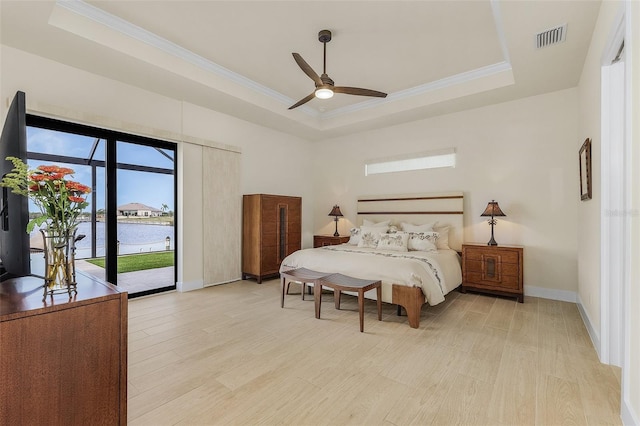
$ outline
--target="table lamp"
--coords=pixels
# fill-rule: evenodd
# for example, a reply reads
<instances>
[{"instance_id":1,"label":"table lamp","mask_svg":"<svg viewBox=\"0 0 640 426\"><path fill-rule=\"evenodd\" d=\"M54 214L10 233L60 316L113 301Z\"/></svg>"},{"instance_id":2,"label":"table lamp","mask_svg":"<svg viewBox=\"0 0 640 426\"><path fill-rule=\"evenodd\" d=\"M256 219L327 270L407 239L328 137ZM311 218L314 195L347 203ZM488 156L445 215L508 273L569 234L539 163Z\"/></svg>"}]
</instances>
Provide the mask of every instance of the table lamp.
<instances>
[{"instance_id":1,"label":"table lamp","mask_svg":"<svg viewBox=\"0 0 640 426\"><path fill-rule=\"evenodd\" d=\"M334 236L339 236L338 230L337 225L338 227L338 218L343 216L338 205L334 205L334 206L329 214L329 216L334 216L335 224L335 231Z\"/></svg>"},{"instance_id":2,"label":"table lamp","mask_svg":"<svg viewBox=\"0 0 640 426\"><path fill-rule=\"evenodd\" d=\"M491 238L487 245L492 246L496 246L498 245L494 238L494 225L497 223L494 217L499 216L503 216L501 217L507 216L502 212L497 201L493 200L489 202L485 210L481 215L481 217L492 217L487 221L491 226Z\"/></svg>"}]
</instances>

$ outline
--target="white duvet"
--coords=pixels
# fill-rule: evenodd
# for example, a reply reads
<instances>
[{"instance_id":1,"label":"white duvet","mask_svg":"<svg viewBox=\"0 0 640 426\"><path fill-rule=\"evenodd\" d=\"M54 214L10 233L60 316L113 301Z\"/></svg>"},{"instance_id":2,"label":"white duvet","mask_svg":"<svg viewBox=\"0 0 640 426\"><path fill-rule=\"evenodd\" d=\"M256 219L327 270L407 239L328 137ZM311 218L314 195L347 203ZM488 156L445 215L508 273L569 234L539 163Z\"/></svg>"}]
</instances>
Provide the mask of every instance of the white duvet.
<instances>
[{"instance_id":1,"label":"white duvet","mask_svg":"<svg viewBox=\"0 0 640 426\"><path fill-rule=\"evenodd\" d=\"M392 303L392 284L396 284L421 288L428 303L434 305L443 302L445 295L460 285L462 278L459 255L453 250L439 250L435 252L420 252L416 251L400 252L372 249L343 244L341 245L299 250L286 257L281 264L280 271L304 267L318 272L339 273L362 279L382 280L382 301ZM365 297L375 299L375 291L369 291Z\"/></svg>"}]
</instances>

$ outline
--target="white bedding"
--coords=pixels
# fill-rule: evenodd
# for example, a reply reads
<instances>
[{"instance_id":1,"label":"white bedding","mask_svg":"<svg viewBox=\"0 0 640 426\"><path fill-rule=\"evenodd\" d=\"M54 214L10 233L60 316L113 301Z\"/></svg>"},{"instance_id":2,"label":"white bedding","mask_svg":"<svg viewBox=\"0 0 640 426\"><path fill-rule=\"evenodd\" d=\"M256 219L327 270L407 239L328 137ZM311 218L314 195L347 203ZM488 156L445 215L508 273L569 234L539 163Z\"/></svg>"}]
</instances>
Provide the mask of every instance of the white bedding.
<instances>
[{"instance_id":1,"label":"white bedding","mask_svg":"<svg viewBox=\"0 0 640 426\"><path fill-rule=\"evenodd\" d=\"M345 244L309 249L299 250L286 257L281 264L280 271L303 267L320 272L339 273L362 279L373 279L382 281L382 301L392 303L392 284L421 287L427 302L431 305L435 305L444 301L444 296L461 284L462 278L459 255L453 250L439 250L435 252L422 252L416 251L402 252L386 251L368 248L360 248L352 245ZM375 292L364 295L369 298L375 299Z\"/></svg>"}]
</instances>

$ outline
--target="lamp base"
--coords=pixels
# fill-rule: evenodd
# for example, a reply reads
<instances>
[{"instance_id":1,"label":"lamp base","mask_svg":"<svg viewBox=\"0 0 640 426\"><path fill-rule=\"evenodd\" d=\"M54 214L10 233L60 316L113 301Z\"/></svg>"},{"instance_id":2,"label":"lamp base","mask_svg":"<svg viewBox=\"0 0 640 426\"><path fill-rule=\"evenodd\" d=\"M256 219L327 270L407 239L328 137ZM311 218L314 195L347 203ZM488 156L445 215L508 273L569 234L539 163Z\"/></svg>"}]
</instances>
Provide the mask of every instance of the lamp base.
<instances>
[{"instance_id":1,"label":"lamp base","mask_svg":"<svg viewBox=\"0 0 640 426\"><path fill-rule=\"evenodd\" d=\"M492 217L490 221L489 219L489 223L491 226L491 238L489 242L486 244L489 246L496 246L498 245L494 238L494 226L496 222L492 215Z\"/></svg>"},{"instance_id":2,"label":"lamp base","mask_svg":"<svg viewBox=\"0 0 640 426\"><path fill-rule=\"evenodd\" d=\"M334 220L335 220L335 231L333 235L334 237L338 237L339 236L338 229L338 217L336 216Z\"/></svg>"}]
</instances>

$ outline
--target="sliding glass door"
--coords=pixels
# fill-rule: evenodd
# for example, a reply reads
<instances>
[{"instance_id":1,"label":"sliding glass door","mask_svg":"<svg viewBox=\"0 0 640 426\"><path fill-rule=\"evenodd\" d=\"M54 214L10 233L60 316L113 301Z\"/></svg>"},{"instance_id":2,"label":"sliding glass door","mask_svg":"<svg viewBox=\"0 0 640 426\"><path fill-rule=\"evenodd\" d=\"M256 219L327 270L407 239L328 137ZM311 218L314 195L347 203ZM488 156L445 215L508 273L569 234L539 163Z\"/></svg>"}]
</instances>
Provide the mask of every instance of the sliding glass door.
<instances>
[{"instance_id":1,"label":"sliding glass door","mask_svg":"<svg viewBox=\"0 0 640 426\"><path fill-rule=\"evenodd\" d=\"M176 276L176 233L174 222L176 215L176 146L171 143L27 115L27 157L30 168L54 164L75 170L74 180L93 188L88 198L89 206L82 214L77 234L82 236L76 243L77 270L111 282L133 295L144 295L175 288ZM42 239L37 230L31 234L31 254L32 273L38 274L45 264L37 247ZM29 214L37 214L35 206L31 206Z\"/></svg>"},{"instance_id":2,"label":"sliding glass door","mask_svg":"<svg viewBox=\"0 0 640 426\"><path fill-rule=\"evenodd\" d=\"M147 294L162 289L175 288L175 229L174 225L175 211L175 176L174 172L175 150L171 148L118 141L116 146L117 168L117 197L117 281L119 286L124 287L131 293Z\"/></svg>"}]
</instances>

